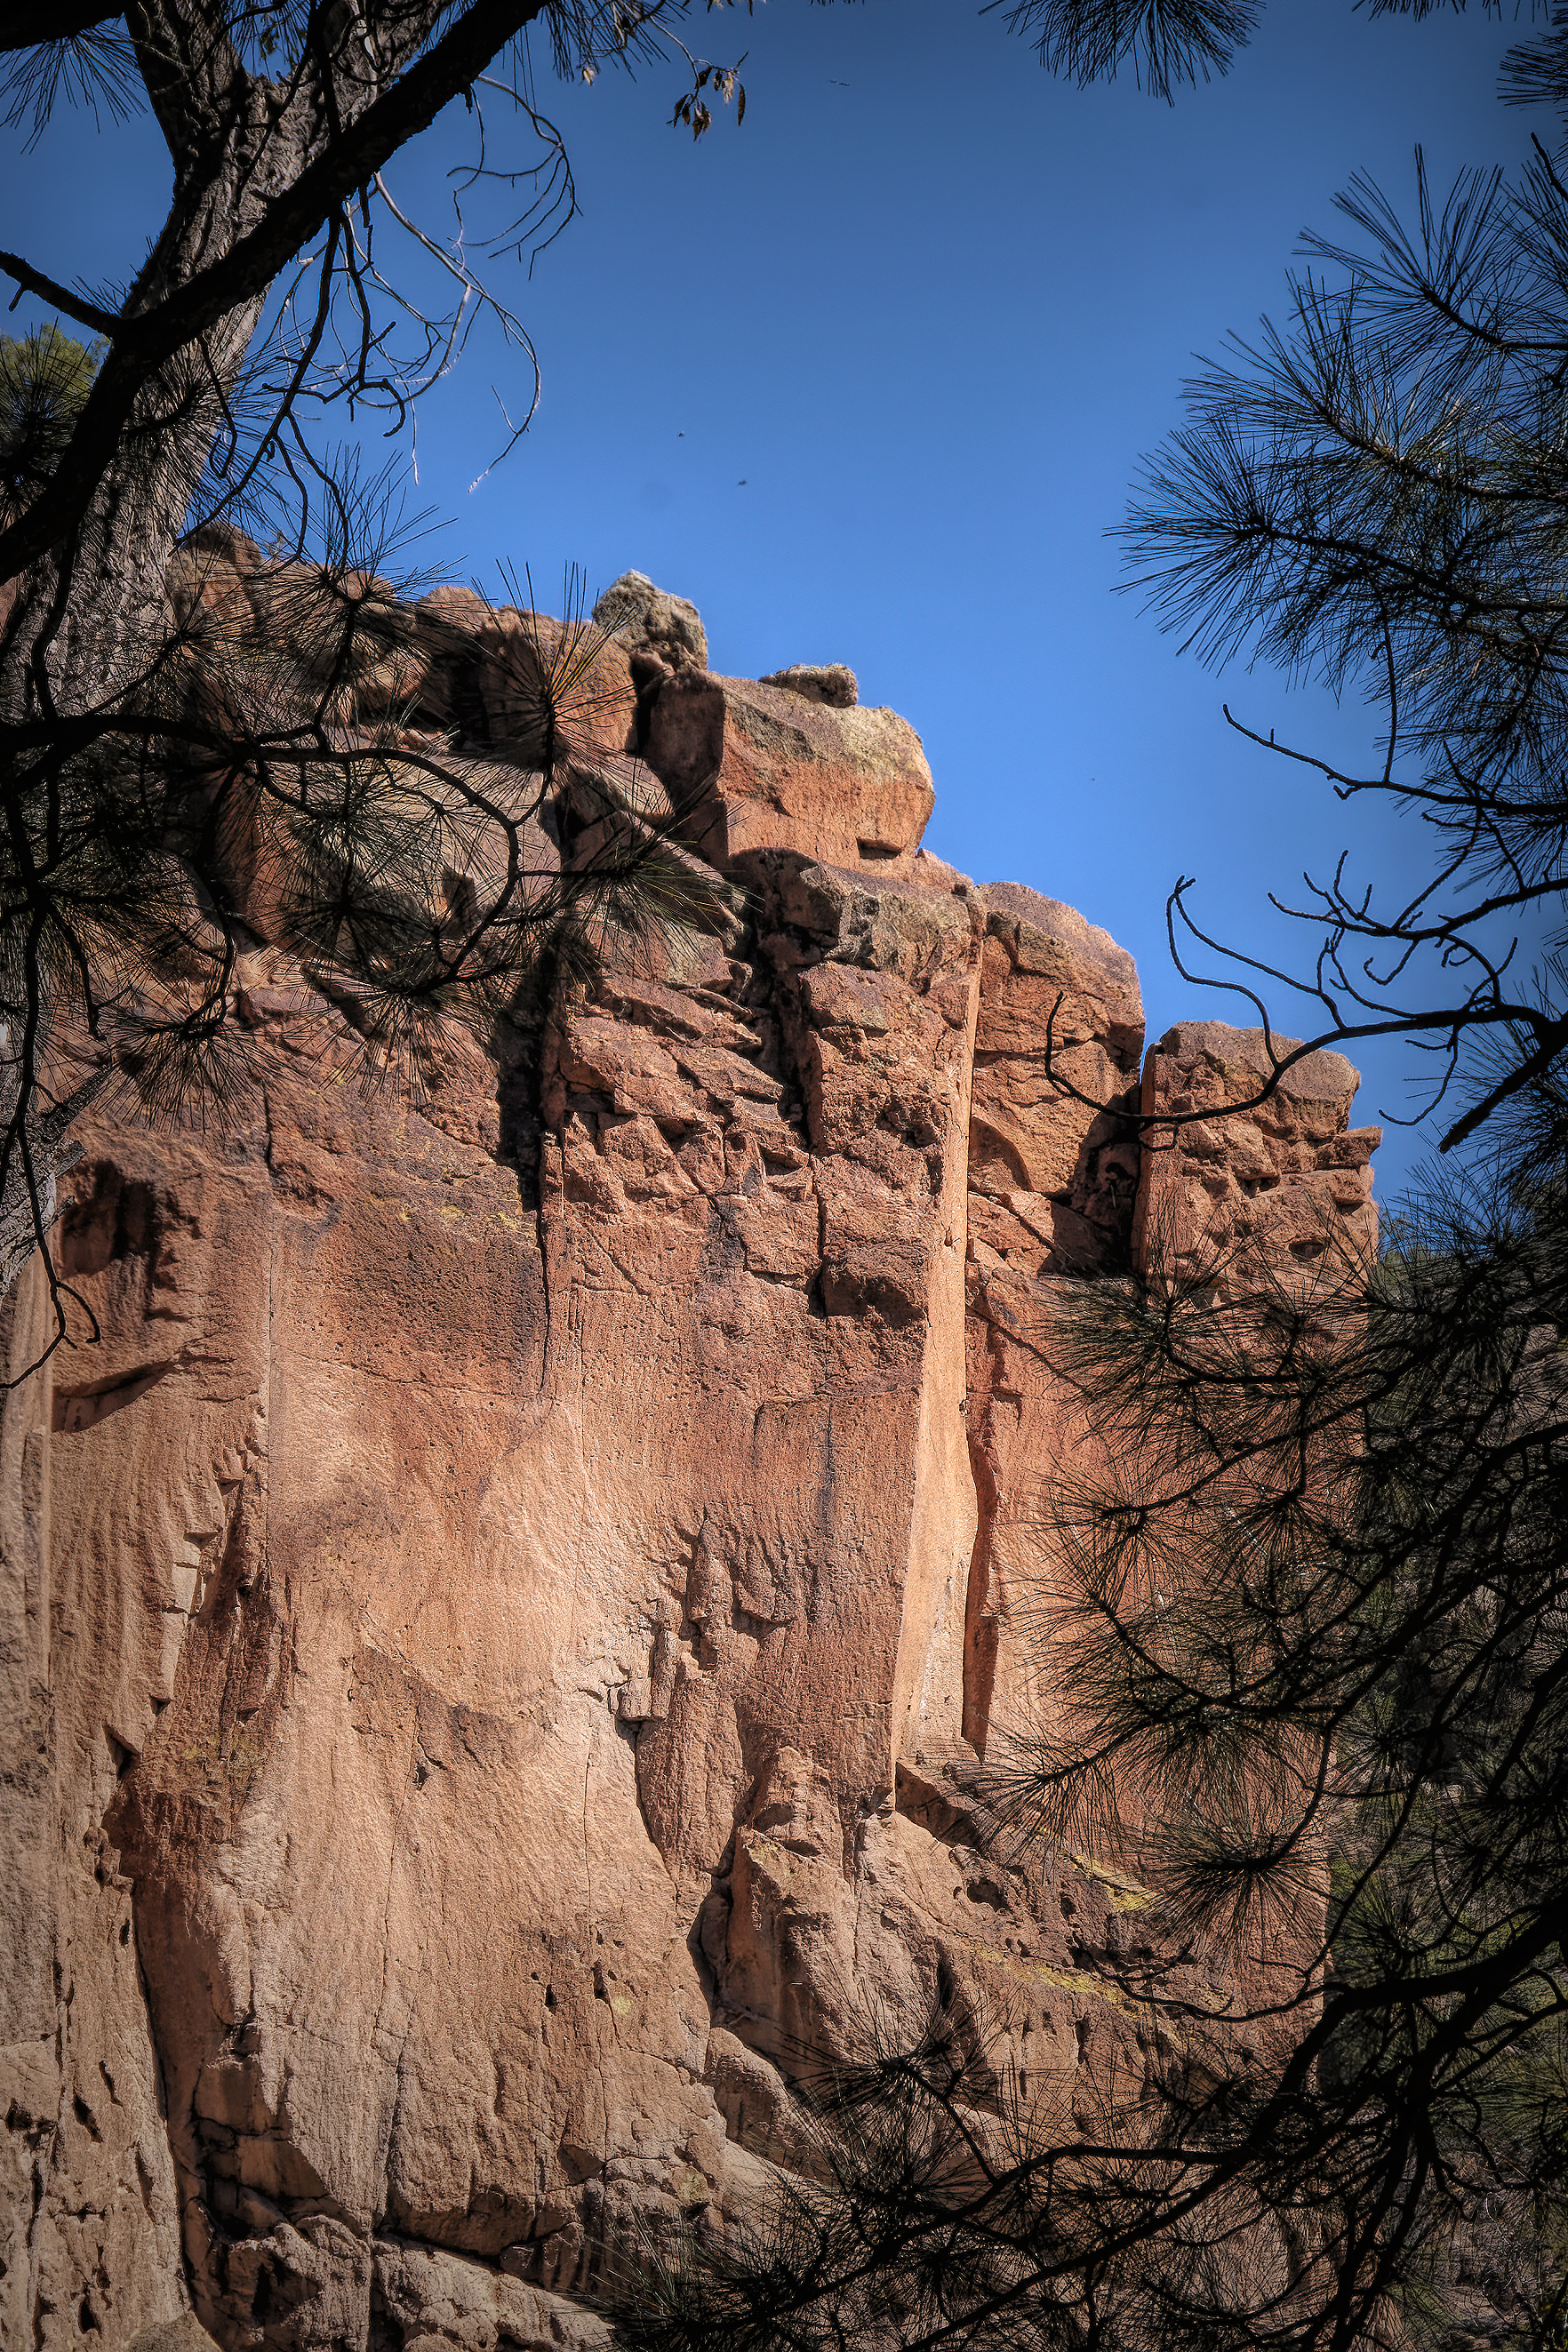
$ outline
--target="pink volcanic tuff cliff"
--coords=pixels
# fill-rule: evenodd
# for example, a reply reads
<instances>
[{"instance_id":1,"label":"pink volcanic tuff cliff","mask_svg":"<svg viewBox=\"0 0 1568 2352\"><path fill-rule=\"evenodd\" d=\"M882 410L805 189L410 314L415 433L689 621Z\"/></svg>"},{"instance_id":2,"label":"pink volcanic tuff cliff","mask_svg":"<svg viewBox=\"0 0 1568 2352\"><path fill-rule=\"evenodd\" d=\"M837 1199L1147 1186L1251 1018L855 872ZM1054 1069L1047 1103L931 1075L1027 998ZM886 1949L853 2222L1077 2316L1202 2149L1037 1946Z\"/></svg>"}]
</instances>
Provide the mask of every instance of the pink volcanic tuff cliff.
<instances>
[{"instance_id":1,"label":"pink volcanic tuff cliff","mask_svg":"<svg viewBox=\"0 0 1568 2352\"><path fill-rule=\"evenodd\" d=\"M59 1355L11 1400L0 1428L8 1856L4 1897L5 2345L113 2344L189 2308L229 2347L586 2346L605 2334L584 2300L603 2252L645 2221L741 2211L811 2147L790 2066L857 2046L871 2011L917 2026L933 2000L999 2019L1026 2092L1079 2105L1144 2067L1140 2023L1100 1969L1139 1930L1140 1890L1091 1862L1050 1856L1033 1886L974 1848L962 1784L994 1723L1050 1705L1016 1622L1034 1500L1075 1435L1038 1332L1072 1286L1124 1266L1165 1201L1186 1235L1246 1233L1276 1255L1321 1247L1324 1208L1369 1246L1368 1136L1346 1131L1356 1074L1324 1054L1247 1126L1193 1127L1146 1167L1119 1111L1138 1087L1143 1022L1131 960L1076 912L1011 883L979 888L918 848L933 794L917 737L893 713L857 709L847 672L796 670L762 686L708 675L695 614L633 581L602 664L601 755L634 743L688 806L687 838L733 886L715 929L668 961L565 993L523 1059L501 1070L458 1039L420 1109L330 1084L351 1043L346 1016L265 945L246 960L237 1003L261 1049L262 1087L247 1121L221 1138L90 1127L61 1246L103 1342ZM509 761L508 616L485 663L444 667L442 616L475 617L455 591L419 608L424 708L500 769ZM1209 1025L1177 1028L1147 1058L1146 1109L1233 1101L1259 1041ZM8 1362L27 1362L45 1315L36 1281L8 1308ZM247 593L243 549L209 574L204 594ZM1044 1073L1047 1021L1061 1067L1099 1110L1060 1094Z\"/></svg>"}]
</instances>

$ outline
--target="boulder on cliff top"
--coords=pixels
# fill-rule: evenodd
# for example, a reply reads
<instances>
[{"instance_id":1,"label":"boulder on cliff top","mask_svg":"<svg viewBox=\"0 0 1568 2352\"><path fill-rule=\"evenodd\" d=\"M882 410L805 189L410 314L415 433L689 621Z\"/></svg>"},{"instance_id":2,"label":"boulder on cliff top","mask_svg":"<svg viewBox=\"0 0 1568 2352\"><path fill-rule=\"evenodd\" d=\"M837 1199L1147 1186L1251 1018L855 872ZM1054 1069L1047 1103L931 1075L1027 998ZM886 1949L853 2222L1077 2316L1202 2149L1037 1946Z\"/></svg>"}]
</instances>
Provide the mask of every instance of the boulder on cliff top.
<instances>
[{"instance_id":1,"label":"boulder on cliff top","mask_svg":"<svg viewBox=\"0 0 1568 2352\"><path fill-rule=\"evenodd\" d=\"M846 709L855 707L858 701L858 680L853 671L843 664L821 665L795 664L763 677L758 683L799 695L809 700Z\"/></svg>"},{"instance_id":2,"label":"boulder on cliff top","mask_svg":"<svg viewBox=\"0 0 1568 2352\"><path fill-rule=\"evenodd\" d=\"M1257 1027L1240 1028L1213 1021L1176 1023L1161 1037L1156 1051L1180 1066L1212 1065L1215 1069L1261 1081L1271 1069L1270 1041L1276 1060L1298 1052L1302 1041ZM1336 1106L1336 1124L1342 1127L1362 1076L1346 1056L1321 1047L1305 1055L1279 1076L1279 1089L1300 1103L1312 1102Z\"/></svg>"},{"instance_id":3,"label":"boulder on cliff top","mask_svg":"<svg viewBox=\"0 0 1568 2352\"><path fill-rule=\"evenodd\" d=\"M920 738L907 721L890 709L837 705L766 684L689 671L664 681L649 703L642 754L686 813L687 836L700 855L724 872L747 852L781 847L850 870L889 866L907 872L934 803L934 791Z\"/></svg>"},{"instance_id":4,"label":"boulder on cliff top","mask_svg":"<svg viewBox=\"0 0 1568 2352\"><path fill-rule=\"evenodd\" d=\"M1142 1058L1144 1016L1131 956L1073 908L1017 884L1002 883L975 893L986 911L982 995L975 1037L969 1179L971 1238L981 1264L999 1259L1030 1276L1114 1270L1124 1261L1139 1166L1138 1138L1122 1115Z\"/></svg>"},{"instance_id":5,"label":"boulder on cliff top","mask_svg":"<svg viewBox=\"0 0 1568 2352\"><path fill-rule=\"evenodd\" d=\"M630 654L651 652L673 670L707 668L708 651L706 636L697 607L689 600L660 590L647 575L634 570L625 572L604 592L594 607L593 617L601 629L617 637Z\"/></svg>"},{"instance_id":6,"label":"boulder on cliff top","mask_svg":"<svg viewBox=\"0 0 1568 2352\"><path fill-rule=\"evenodd\" d=\"M448 585L431 590L413 609L416 653L425 665L416 703L423 721L455 732L465 748L532 769L542 765L552 736L571 761L591 763L625 754L637 707L629 656L623 644L577 625L568 625L531 610L491 606L472 590Z\"/></svg>"},{"instance_id":7,"label":"boulder on cliff top","mask_svg":"<svg viewBox=\"0 0 1568 2352\"><path fill-rule=\"evenodd\" d=\"M1005 881L983 886L979 894L989 914L1000 919L990 927L996 937L1006 936L1010 925L1022 925L1065 948L1074 963L1093 966L1140 1006L1137 1022L1142 1024L1139 982L1133 959L1104 929L1092 923L1072 907L1016 882Z\"/></svg>"}]
</instances>

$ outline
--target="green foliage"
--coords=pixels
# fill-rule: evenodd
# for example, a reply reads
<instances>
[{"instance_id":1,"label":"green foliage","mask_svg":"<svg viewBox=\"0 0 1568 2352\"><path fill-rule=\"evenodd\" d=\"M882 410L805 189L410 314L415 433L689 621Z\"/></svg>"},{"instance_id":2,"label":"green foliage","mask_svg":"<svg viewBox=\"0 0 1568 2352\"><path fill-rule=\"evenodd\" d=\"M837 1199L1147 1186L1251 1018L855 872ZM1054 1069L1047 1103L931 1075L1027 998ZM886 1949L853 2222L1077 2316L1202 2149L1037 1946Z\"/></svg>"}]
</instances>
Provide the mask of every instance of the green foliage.
<instances>
[{"instance_id":1,"label":"green foliage","mask_svg":"<svg viewBox=\"0 0 1568 2352\"><path fill-rule=\"evenodd\" d=\"M0 500L13 509L25 506L52 473L65 448L89 391L105 347L100 341L84 344L67 336L52 322L17 338L0 336Z\"/></svg>"}]
</instances>

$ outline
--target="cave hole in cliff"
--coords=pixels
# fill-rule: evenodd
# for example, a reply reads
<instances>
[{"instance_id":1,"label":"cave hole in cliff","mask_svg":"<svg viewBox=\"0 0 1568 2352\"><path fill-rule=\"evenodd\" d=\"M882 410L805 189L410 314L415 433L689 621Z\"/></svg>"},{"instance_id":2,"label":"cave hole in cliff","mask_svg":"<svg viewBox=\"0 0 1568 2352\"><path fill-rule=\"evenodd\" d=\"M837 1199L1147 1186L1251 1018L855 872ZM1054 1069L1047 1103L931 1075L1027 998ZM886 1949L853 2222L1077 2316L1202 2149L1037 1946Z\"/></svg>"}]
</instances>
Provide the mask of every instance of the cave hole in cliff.
<instances>
[{"instance_id":1,"label":"cave hole in cliff","mask_svg":"<svg viewBox=\"0 0 1568 2352\"><path fill-rule=\"evenodd\" d=\"M61 1217L56 1252L59 1272L66 1277L101 1273L114 1261L150 1255L154 1243L156 1199L152 1185L128 1177L111 1161L98 1161L82 1172L91 1188L68 1206Z\"/></svg>"}]
</instances>

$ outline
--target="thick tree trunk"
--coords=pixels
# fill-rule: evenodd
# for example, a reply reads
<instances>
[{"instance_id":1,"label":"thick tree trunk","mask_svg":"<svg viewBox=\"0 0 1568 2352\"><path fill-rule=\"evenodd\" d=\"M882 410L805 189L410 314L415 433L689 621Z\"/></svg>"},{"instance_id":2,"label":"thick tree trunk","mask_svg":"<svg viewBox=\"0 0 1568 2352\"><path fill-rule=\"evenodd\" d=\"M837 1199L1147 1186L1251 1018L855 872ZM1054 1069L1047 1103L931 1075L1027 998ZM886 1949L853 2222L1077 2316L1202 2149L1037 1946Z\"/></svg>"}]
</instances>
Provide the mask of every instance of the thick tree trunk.
<instances>
[{"instance_id":1,"label":"thick tree trunk","mask_svg":"<svg viewBox=\"0 0 1568 2352\"><path fill-rule=\"evenodd\" d=\"M138 388L132 417L80 521L62 542L23 577L0 641L0 716L40 715L50 703L61 712L79 715L132 688L166 641L170 619L164 583L174 544L191 519L192 506L265 303L264 293L246 299L198 340L182 348ZM301 170L324 123L300 121L283 135L268 101L271 86L252 80L231 58L225 120L200 123L192 102L159 107L179 165L174 197L164 228L127 297L121 318L132 322L158 310L174 292L226 255L263 213L269 194Z\"/></svg>"}]
</instances>

